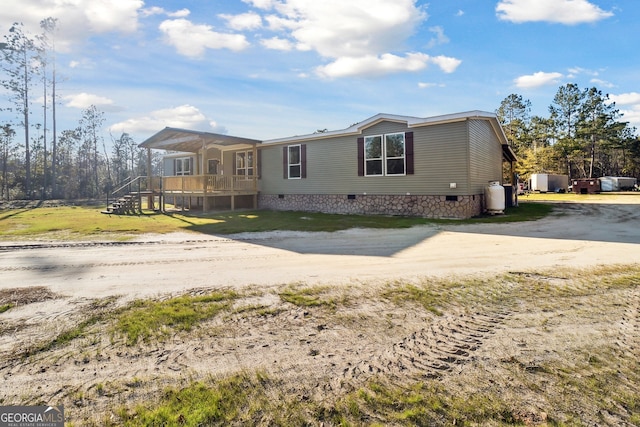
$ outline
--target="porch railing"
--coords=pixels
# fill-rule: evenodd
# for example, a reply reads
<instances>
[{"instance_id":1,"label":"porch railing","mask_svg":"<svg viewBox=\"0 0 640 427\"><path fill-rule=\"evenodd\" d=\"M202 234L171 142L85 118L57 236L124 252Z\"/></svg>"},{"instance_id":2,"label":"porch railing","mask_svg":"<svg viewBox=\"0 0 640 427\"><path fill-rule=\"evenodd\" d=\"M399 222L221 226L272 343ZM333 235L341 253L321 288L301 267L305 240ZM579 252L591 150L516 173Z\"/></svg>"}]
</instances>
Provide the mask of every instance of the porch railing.
<instances>
[{"instance_id":1,"label":"porch railing","mask_svg":"<svg viewBox=\"0 0 640 427\"><path fill-rule=\"evenodd\" d=\"M121 204L120 200L126 197L130 199L133 197L137 200L137 209L141 209L142 203L142 195L144 194L153 196L160 193L162 189L162 177L158 176L138 176L126 178L123 182L118 184L117 188L107 193L107 198L106 202L107 208L106 212L112 212L116 204ZM154 205L151 201L149 205Z\"/></svg>"},{"instance_id":2,"label":"porch railing","mask_svg":"<svg viewBox=\"0 0 640 427\"><path fill-rule=\"evenodd\" d=\"M163 177L163 182L162 187L165 192L202 192L206 193L247 191L252 192L257 191L257 181L256 177L239 175L187 175L183 176L173 176Z\"/></svg>"}]
</instances>

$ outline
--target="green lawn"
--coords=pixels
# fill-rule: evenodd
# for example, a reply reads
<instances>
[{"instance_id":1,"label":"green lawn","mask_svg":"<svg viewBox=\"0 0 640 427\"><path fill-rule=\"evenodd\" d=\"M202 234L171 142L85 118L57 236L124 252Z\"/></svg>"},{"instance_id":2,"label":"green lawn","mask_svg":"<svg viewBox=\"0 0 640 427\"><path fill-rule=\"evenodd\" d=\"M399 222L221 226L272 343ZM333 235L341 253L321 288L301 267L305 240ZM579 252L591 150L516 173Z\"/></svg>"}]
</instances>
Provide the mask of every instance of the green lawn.
<instances>
[{"instance_id":1,"label":"green lawn","mask_svg":"<svg viewBox=\"0 0 640 427\"><path fill-rule=\"evenodd\" d=\"M388 216L343 215L287 211L242 211L204 214L199 212L163 214L151 211L145 211L140 215L105 215L100 213L100 208L95 206L76 206L42 207L26 209L13 209L0 211L0 240L8 240L42 238L57 240L127 240L140 234L151 233L162 234L179 231L187 231L208 234L227 234L279 230L306 231L334 231L352 228L406 228L423 224L446 224L527 221L539 219L550 213L553 207L549 204L537 203L521 203L518 208L508 208L504 215L486 216L465 220L438 220L412 217Z\"/></svg>"}]
</instances>

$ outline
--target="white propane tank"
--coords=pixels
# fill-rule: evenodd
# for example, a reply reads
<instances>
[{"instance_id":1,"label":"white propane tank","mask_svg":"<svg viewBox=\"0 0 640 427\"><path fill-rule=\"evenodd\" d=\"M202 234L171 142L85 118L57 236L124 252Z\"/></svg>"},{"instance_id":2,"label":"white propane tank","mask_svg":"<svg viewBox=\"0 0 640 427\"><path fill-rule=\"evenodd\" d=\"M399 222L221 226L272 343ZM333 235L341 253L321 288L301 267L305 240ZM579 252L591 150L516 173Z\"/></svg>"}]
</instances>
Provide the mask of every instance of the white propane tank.
<instances>
[{"instance_id":1,"label":"white propane tank","mask_svg":"<svg viewBox=\"0 0 640 427\"><path fill-rule=\"evenodd\" d=\"M490 181L488 186L485 189L486 209L489 214L500 214L504 212L505 206L505 192L504 187L500 185L499 181Z\"/></svg>"}]
</instances>

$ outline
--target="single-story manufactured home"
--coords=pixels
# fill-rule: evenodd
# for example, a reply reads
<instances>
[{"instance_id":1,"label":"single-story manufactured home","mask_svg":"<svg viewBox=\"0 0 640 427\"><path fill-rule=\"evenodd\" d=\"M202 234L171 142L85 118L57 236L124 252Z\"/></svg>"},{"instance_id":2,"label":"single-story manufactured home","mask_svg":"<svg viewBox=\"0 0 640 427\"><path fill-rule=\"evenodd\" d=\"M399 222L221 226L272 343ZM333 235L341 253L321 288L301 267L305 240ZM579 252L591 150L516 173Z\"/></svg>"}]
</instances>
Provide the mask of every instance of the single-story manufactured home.
<instances>
[{"instance_id":1,"label":"single-story manufactured home","mask_svg":"<svg viewBox=\"0 0 640 427\"><path fill-rule=\"evenodd\" d=\"M490 181L505 182L505 174L512 177L515 156L494 113L471 111L426 118L379 114L344 129L262 141L183 129L165 128L142 143L139 147L167 151L164 160L164 171L160 188L162 204L167 200L190 208L215 209L257 208L261 209L315 211L330 213L402 215L438 218L468 218L482 213L485 207L484 192Z\"/></svg>"}]
</instances>

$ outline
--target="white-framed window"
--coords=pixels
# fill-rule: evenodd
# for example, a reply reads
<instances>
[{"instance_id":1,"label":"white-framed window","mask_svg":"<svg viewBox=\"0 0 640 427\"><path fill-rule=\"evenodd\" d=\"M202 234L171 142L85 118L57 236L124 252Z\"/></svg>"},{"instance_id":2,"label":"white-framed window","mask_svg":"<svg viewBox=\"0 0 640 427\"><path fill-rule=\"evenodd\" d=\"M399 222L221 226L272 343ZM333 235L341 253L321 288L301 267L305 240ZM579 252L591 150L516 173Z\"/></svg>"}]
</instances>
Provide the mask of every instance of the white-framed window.
<instances>
[{"instance_id":1,"label":"white-framed window","mask_svg":"<svg viewBox=\"0 0 640 427\"><path fill-rule=\"evenodd\" d=\"M405 175L406 171L405 148L405 134L403 133L385 134L385 175Z\"/></svg>"},{"instance_id":2,"label":"white-framed window","mask_svg":"<svg viewBox=\"0 0 640 427\"><path fill-rule=\"evenodd\" d=\"M248 177L252 177L254 174L254 157L252 151L248 151L244 152L235 152L235 174Z\"/></svg>"},{"instance_id":3,"label":"white-framed window","mask_svg":"<svg viewBox=\"0 0 640 427\"><path fill-rule=\"evenodd\" d=\"M191 167L192 163L192 159L188 157L178 158L174 159L174 167L175 175L179 176L186 175L191 175L192 173Z\"/></svg>"},{"instance_id":4,"label":"white-framed window","mask_svg":"<svg viewBox=\"0 0 640 427\"><path fill-rule=\"evenodd\" d=\"M375 136L369 136L364 138L365 156L364 160L365 164L365 176L379 176L383 175L383 139L381 135L377 135Z\"/></svg>"},{"instance_id":5,"label":"white-framed window","mask_svg":"<svg viewBox=\"0 0 640 427\"><path fill-rule=\"evenodd\" d=\"M391 134L368 136L364 138L364 166L365 176L406 175L405 133L394 133Z\"/></svg>"},{"instance_id":6,"label":"white-framed window","mask_svg":"<svg viewBox=\"0 0 640 427\"><path fill-rule=\"evenodd\" d=\"M287 151L288 155L287 157L288 177L290 179L298 179L302 178L302 166L301 145L293 145L288 147Z\"/></svg>"}]
</instances>

